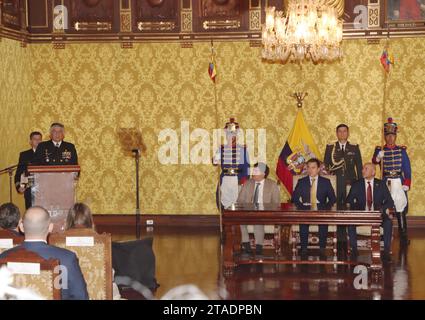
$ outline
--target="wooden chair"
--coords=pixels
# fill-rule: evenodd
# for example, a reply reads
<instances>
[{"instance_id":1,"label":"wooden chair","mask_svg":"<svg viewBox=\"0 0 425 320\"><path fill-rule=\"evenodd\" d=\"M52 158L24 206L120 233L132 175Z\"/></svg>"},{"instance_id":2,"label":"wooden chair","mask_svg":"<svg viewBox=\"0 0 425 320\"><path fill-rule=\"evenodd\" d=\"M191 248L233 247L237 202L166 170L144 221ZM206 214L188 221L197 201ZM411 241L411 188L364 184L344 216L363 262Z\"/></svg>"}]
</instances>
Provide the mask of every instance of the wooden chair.
<instances>
[{"instance_id":1,"label":"wooden chair","mask_svg":"<svg viewBox=\"0 0 425 320\"><path fill-rule=\"evenodd\" d=\"M35 252L29 251L23 248L20 248L8 254L7 258L0 259L0 267L5 266L11 270L14 276L14 277L12 286L18 289L28 289L42 298L49 300L61 300L61 290L59 287L55 287L55 276L59 275L59 271L56 269L60 264L59 260L53 259L45 260ZM31 265L31 269L27 267Z\"/></svg>"},{"instance_id":2,"label":"wooden chair","mask_svg":"<svg viewBox=\"0 0 425 320\"><path fill-rule=\"evenodd\" d=\"M23 236L19 236L8 230L0 229L0 254L7 250L19 245L24 241L24 237Z\"/></svg>"},{"instance_id":3,"label":"wooden chair","mask_svg":"<svg viewBox=\"0 0 425 320\"><path fill-rule=\"evenodd\" d=\"M300 239L299 229L299 225L294 225L291 227L290 238L290 242L292 245L292 252L294 256L297 254L297 248L299 247ZM329 225L328 231L327 248L331 248L335 256L337 252L337 243L336 226ZM319 248L318 227L317 225L310 225L309 232L308 248ZM336 190L336 176L332 175L321 175L330 180L333 188ZM306 176L304 175L293 175L293 189L295 190L298 180Z\"/></svg>"},{"instance_id":4,"label":"wooden chair","mask_svg":"<svg viewBox=\"0 0 425 320\"><path fill-rule=\"evenodd\" d=\"M357 234L357 241L358 251L370 251L372 247L371 238L371 227L363 226L357 226L356 230ZM348 234L347 235L347 251L349 255L351 252L351 248L350 246ZM394 209L390 209L390 212L394 215L393 224L396 222L395 213ZM380 246L383 250L384 246L384 242L382 239L380 242ZM380 235L383 236L384 232L382 226L380 229ZM391 242L393 243L394 237L394 231L392 234ZM392 248L389 253L392 254Z\"/></svg>"},{"instance_id":5,"label":"wooden chair","mask_svg":"<svg viewBox=\"0 0 425 320\"><path fill-rule=\"evenodd\" d=\"M78 228L68 230L62 233L55 233L50 235L48 240L49 244L70 250L76 253L85 281L86 279L88 293L91 300L113 300L112 285L112 268L111 235L106 233L100 234L96 233L93 229L86 229Z\"/></svg>"}]
</instances>

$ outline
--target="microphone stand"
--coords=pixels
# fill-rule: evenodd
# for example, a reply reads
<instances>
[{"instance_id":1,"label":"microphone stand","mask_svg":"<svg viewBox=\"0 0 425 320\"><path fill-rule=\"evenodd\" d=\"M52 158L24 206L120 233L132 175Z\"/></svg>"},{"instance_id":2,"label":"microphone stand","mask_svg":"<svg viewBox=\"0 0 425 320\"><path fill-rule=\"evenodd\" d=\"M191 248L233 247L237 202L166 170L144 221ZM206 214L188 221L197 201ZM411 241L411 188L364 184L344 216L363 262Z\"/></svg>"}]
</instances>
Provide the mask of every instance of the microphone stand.
<instances>
[{"instance_id":1,"label":"microphone stand","mask_svg":"<svg viewBox=\"0 0 425 320\"><path fill-rule=\"evenodd\" d=\"M141 237L140 214L140 202L139 181L139 170L140 154L140 150L138 149L133 149L132 152L133 152L135 157L136 173L136 237L139 241Z\"/></svg>"},{"instance_id":2,"label":"microphone stand","mask_svg":"<svg viewBox=\"0 0 425 320\"><path fill-rule=\"evenodd\" d=\"M9 175L9 193L10 201L12 204L12 189L13 181L12 183L13 177L13 173L18 166L19 165L14 165L9 167L8 167L4 169L0 170L0 175L5 174L3 173L8 173Z\"/></svg>"}]
</instances>

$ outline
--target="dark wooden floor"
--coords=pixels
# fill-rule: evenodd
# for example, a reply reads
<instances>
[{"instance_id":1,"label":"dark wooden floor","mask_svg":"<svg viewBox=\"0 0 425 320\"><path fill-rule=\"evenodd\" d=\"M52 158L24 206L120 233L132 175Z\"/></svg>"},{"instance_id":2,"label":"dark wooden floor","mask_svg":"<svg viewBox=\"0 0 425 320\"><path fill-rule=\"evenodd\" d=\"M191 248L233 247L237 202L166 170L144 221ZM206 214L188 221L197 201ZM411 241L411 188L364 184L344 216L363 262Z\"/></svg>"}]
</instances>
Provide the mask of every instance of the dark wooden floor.
<instances>
[{"instance_id":1,"label":"dark wooden floor","mask_svg":"<svg viewBox=\"0 0 425 320\"><path fill-rule=\"evenodd\" d=\"M221 250L219 232L216 228L167 228L155 229L153 233L143 232L143 236L154 235L154 249L157 265L157 278L160 286L155 294L155 298L160 298L169 290L179 285L192 284L198 286L209 298L247 299L425 299L425 229L414 229L410 230L411 243L407 250L401 250L396 235L393 245L393 262L384 266L384 272L383 279L377 284L369 285L367 289L355 289L353 283L355 275L352 268L314 265L293 267L292 265L247 265L238 267L232 276L226 278L222 276L220 262ZM114 241L134 240L134 228L115 228L98 226L98 231L112 233ZM132 299L141 298L135 292L123 292L124 297ZM363 259L367 259L367 252L363 254Z\"/></svg>"}]
</instances>

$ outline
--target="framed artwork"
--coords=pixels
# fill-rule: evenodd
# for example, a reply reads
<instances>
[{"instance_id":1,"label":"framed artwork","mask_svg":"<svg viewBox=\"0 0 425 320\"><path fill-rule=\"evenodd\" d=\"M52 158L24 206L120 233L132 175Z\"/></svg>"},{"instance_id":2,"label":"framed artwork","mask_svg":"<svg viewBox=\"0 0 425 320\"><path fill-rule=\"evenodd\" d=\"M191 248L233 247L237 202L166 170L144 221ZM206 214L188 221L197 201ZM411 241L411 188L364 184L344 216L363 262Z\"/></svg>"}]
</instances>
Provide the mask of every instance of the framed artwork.
<instances>
[{"instance_id":1,"label":"framed artwork","mask_svg":"<svg viewBox=\"0 0 425 320\"><path fill-rule=\"evenodd\" d=\"M388 23L396 22L402 24L407 24L411 23L410 27L418 23L423 25L425 21L425 0L386 0L386 19Z\"/></svg>"}]
</instances>

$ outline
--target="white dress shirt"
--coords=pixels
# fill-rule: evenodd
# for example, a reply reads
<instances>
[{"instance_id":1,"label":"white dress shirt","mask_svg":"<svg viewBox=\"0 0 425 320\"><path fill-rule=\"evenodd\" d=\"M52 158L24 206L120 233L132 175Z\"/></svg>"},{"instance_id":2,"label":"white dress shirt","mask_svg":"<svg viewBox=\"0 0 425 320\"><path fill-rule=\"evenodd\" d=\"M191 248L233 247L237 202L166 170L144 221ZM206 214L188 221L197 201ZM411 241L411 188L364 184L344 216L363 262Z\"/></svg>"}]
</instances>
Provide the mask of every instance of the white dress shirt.
<instances>
[{"instance_id":1,"label":"white dress shirt","mask_svg":"<svg viewBox=\"0 0 425 320\"><path fill-rule=\"evenodd\" d=\"M60 147L62 143L62 141L58 142L52 141L55 147L58 146L56 147Z\"/></svg>"},{"instance_id":2,"label":"white dress shirt","mask_svg":"<svg viewBox=\"0 0 425 320\"><path fill-rule=\"evenodd\" d=\"M47 244L47 241L44 239L25 239L24 242L43 242Z\"/></svg>"},{"instance_id":3,"label":"white dress shirt","mask_svg":"<svg viewBox=\"0 0 425 320\"><path fill-rule=\"evenodd\" d=\"M373 178L370 180L363 179L365 180L365 200L366 198L365 210L368 210L367 203L367 198L368 182L370 182L372 193L372 202L371 211L375 210L374 209L373 203L374 195L374 178Z\"/></svg>"},{"instance_id":4,"label":"white dress shirt","mask_svg":"<svg viewBox=\"0 0 425 320\"><path fill-rule=\"evenodd\" d=\"M345 150L347 142L341 143L342 142L338 142L341 150L344 150L345 153Z\"/></svg>"}]
</instances>

